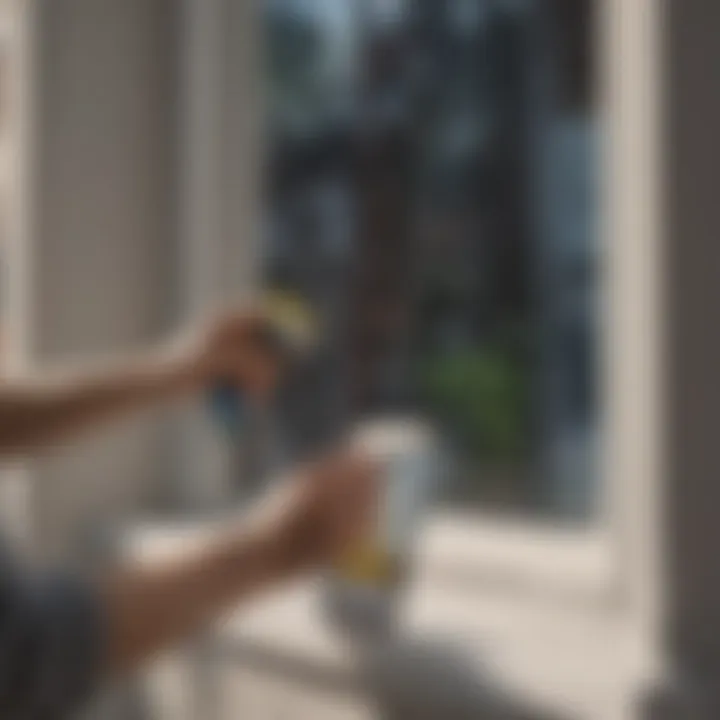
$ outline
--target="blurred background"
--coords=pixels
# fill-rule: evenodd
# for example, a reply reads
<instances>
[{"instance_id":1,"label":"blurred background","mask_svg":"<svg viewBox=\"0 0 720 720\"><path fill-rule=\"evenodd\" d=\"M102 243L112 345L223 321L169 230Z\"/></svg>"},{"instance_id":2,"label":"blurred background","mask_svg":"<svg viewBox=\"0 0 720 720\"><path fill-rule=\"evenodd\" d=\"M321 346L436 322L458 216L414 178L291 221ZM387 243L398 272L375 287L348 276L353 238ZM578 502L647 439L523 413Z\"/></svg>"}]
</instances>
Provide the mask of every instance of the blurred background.
<instances>
[{"instance_id":1,"label":"blurred background","mask_svg":"<svg viewBox=\"0 0 720 720\"><path fill-rule=\"evenodd\" d=\"M5 3L3 8L3 185L5 329L2 340L8 370L137 347L218 301L248 298L262 287L298 293L314 306L326 334L321 355L285 392L275 423L287 458L306 456L359 416L382 412L418 412L432 418L441 435L448 462L440 499L446 504L574 522L591 520L597 507L599 295L598 269L602 250L596 230L598 127L594 6L590 0L273 0L256 3L97 2ZM217 504L238 471L199 410L187 409L184 417L154 418L33 467L38 483L66 488L34 496L32 511L42 533L65 538L145 507L160 509ZM261 442L249 433L245 445Z\"/></svg>"},{"instance_id":2,"label":"blurred background","mask_svg":"<svg viewBox=\"0 0 720 720\"><path fill-rule=\"evenodd\" d=\"M275 0L264 6L267 158L263 276L270 285L303 293L318 308L333 336L315 382L306 382L307 400L294 397L292 433L308 442L360 413L412 409L434 417L454 463L442 492L447 501L579 520L592 516L596 488L594 452L597 443L598 410L595 398L597 275L595 152L597 127L593 10L590 0L476 0L385 2Z\"/></svg>"}]
</instances>

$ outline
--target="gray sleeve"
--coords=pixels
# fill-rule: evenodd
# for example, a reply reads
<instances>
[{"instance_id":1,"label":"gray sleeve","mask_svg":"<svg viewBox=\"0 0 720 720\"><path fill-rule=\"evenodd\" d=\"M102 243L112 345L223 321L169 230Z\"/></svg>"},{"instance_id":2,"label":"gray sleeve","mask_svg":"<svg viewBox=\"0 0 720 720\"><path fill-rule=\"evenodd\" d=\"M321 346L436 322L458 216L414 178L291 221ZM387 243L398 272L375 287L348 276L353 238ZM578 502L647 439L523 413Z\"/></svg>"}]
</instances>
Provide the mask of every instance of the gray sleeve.
<instances>
[{"instance_id":1,"label":"gray sleeve","mask_svg":"<svg viewBox=\"0 0 720 720\"><path fill-rule=\"evenodd\" d=\"M104 658L103 623L99 600L92 589L79 580L70 576L54 575L29 576L11 568L4 561L0 566L0 717L18 720L62 720L79 711L99 683Z\"/></svg>"}]
</instances>

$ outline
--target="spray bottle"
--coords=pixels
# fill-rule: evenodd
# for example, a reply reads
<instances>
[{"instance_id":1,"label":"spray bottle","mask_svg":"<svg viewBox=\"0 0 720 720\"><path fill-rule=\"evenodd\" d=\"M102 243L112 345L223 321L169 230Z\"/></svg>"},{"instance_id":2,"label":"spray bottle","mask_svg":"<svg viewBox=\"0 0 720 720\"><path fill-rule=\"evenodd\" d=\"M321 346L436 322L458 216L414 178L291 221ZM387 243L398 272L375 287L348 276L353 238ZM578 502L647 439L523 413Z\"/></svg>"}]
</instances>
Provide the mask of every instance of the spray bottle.
<instances>
[{"instance_id":1,"label":"spray bottle","mask_svg":"<svg viewBox=\"0 0 720 720\"><path fill-rule=\"evenodd\" d=\"M333 621L344 629L360 633L388 632L393 622L398 599L411 569L420 523L430 499L439 470L437 448L430 428L415 418L386 418L359 423L348 438L350 446L374 460L380 469L380 494L375 520L366 536L360 539L330 570L327 577L327 608ZM304 360L319 346L318 325L310 308L297 297L284 294L270 296L263 305L269 322L259 340L279 355L284 365ZM249 410L234 386L220 384L212 390L209 400L212 415L232 441L245 439ZM259 454L265 456L261 462L267 470L272 461L269 456L275 452L273 439L275 421L271 417L265 419L261 433L250 440L260 444Z\"/></svg>"},{"instance_id":2,"label":"spray bottle","mask_svg":"<svg viewBox=\"0 0 720 720\"><path fill-rule=\"evenodd\" d=\"M331 571L329 579L328 606L333 621L345 630L368 638L374 635L387 635L395 629L403 591L411 575L422 522L432 495L440 469L438 452L431 428L418 419L410 417L386 417L359 423L351 438L351 444L378 464L380 475L380 495L375 520L366 535L350 548Z\"/></svg>"}]
</instances>

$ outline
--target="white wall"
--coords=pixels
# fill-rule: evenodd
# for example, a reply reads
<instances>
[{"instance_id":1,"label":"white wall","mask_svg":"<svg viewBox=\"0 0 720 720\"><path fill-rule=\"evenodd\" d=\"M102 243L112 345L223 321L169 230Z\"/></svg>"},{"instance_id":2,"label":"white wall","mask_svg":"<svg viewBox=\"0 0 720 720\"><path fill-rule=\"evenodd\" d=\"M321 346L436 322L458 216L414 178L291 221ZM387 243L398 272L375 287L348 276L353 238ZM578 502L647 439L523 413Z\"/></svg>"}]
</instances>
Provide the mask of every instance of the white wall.
<instances>
[{"instance_id":1,"label":"white wall","mask_svg":"<svg viewBox=\"0 0 720 720\"><path fill-rule=\"evenodd\" d=\"M258 224L261 104L256 5L252 2L226 0L35 0L32 83L34 127L31 142L36 157L32 167L29 280L29 357L42 364L65 358L132 347L155 337L179 317L192 315L221 300L247 297L254 280ZM63 550L88 517L99 525L176 490L192 503L216 502L228 468L218 460L217 435L197 411L186 428L150 421L130 423L43 462L36 470L32 509L43 546Z\"/></svg>"},{"instance_id":2,"label":"white wall","mask_svg":"<svg viewBox=\"0 0 720 720\"><path fill-rule=\"evenodd\" d=\"M39 0L35 6L34 51L34 183L31 193L33 219L31 276L32 302L31 358L42 363L89 353L102 353L140 345L166 327L178 306L175 196L177 3L172 0ZM151 421L117 429L41 464L36 475L34 510L44 544L60 550L83 518L115 515L150 498L167 466L167 452L159 430Z\"/></svg>"}]
</instances>

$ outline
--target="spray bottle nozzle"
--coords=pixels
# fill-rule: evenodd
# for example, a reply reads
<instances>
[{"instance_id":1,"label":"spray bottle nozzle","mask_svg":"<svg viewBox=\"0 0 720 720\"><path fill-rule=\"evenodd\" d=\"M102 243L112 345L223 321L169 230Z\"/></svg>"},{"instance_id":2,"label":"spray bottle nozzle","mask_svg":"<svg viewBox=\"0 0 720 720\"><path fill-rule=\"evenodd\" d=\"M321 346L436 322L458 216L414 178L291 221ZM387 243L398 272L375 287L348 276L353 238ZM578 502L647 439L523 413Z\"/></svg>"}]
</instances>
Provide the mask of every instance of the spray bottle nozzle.
<instances>
[{"instance_id":1,"label":"spray bottle nozzle","mask_svg":"<svg viewBox=\"0 0 720 720\"><path fill-rule=\"evenodd\" d=\"M264 302L267 324L258 330L257 342L270 353L279 358L285 368L301 361L312 352L316 344L315 326L310 310L302 300L285 293L269 295ZM221 382L210 390L209 404L211 415L226 432L235 435L241 432L247 415L247 408L242 394L234 384L229 382Z\"/></svg>"}]
</instances>

